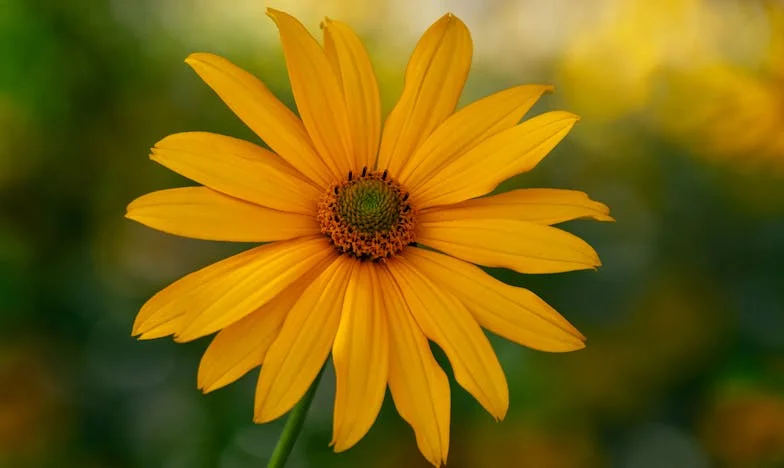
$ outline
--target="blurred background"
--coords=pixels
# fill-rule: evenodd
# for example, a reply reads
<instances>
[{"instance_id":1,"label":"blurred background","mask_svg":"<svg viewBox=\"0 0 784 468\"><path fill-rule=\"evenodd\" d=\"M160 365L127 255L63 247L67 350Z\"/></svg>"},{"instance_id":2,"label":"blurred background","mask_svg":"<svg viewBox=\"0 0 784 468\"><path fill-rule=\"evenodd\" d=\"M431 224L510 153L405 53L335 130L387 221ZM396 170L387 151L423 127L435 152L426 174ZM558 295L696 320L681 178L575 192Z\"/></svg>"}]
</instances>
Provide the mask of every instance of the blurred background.
<instances>
[{"instance_id":1,"label":"blurred background","mask_svg":"<svg viewBox=\"0 0 784 468\"><path fill-rule=\"evenodd\" d=\"M533 110L567 109L584 117L570 135L535 171L513 178L500 188L553 187L583 190L611 207L616 224L573 222L564 227L590 241L605 262L598 271L532 276L493 269L497 278L535 290L588 336L588 348L572 354L543 354L491 337L509 379L511 402L508 418L498 425L454 383L450 467L784 467L784 3L746 0L443 0L335 0L214 2L207 0L3 0L0 4L0 467L92 467L239 468L264 466L283 424L252 424L255 371L233 385L204 397L196 388L196 369L208 338L180 346L169 339L139 342L129 337L134 316L147 297L184 274L248 246L177 239L123 219L126 204L141 194L190 182L147 160L148 148L167 134L191 130L211 131L258 141L181 60L194 51L218 52L262 78L285 103L293 105L276 29L263 10L272 5L297 15L315 34L324 15L350 22L367 43L381 82L385 112L395 104L408 55L425 27L450 10L467 22L475 40L475 56L463 103L519 83L553 83L557 89ZM411 432L388 400L370 434L349 452L335 455L329 448L334 379L329 367L289 467L425 467Z\"/></svg>"}]
</instances>

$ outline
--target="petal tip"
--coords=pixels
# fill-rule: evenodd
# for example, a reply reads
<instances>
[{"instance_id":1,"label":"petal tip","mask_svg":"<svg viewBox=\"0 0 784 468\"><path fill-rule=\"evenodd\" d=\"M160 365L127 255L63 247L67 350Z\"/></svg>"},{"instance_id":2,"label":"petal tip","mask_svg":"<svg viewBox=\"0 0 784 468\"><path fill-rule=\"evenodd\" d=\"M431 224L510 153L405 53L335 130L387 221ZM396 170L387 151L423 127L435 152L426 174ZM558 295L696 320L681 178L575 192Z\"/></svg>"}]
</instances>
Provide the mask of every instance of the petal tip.
<instances>
[{"instance_id":1,"label":"petal tip","mask_svg":"<svg viewBox=\"0 0 784 468\"><path fill-rule=\"evenodd\" d=\"M576 122L580 120L581 118L580 116L574 113L567 111L560 111L561 115L562 115L564 120L572 120Z\"/></svg>"},{"instance_id":2,"label":"petal tip","mask_svg":"<svg viewBox=\"0 0 784 468\"><path fill-rule=\"evenodd\" d=\"M447 20L447 27L457 27L463 30L465 34L466 34L470 37L470 32L468 28L464 22L456 15L450 12L446 14Z\"/></svg>"},{"instance_id":3,"label":"petal tip","mask_svg":"<svg viewBox=\"0 0 784 468\"><path fill-rule=\"evenodd\" d=\"M200 65L207 65L207 62L214 60L216 58L222 58L217 55L205 52L195 52L190 54L184 59L184 63L188 64L191 68L195 68Z\"/></svg>"},{"instance_id":4,"label":"petal tip","mask_svg":"<svg viewBox=\"0 0 784 468\"><path fill-rule=\"evenodd\" d=\"M541 115L536 117L539 117L549 115L552 123L560 121L571 121L574 123L578 122L582 118L578 115L568 111L558 110L554 110Z\"/></svg>"},{"instance_id":5,"label":"petal tip","mask_svg":"<svg viewBox=\"0 0 784 468\"><path fill-rule=\"evenodd\" d=\"M442 17L437 20L434 24L440 23L444 23L444 26L448 28L455 26L461 27L467 30L467 28L463 22L458 16L451 12L446 12Z\"/></svg>"},{"instance_id":6,"label":"petal tip","mask_svg":"<svg viewBox=\"0 0 784 468\"><path fill-rule=\"evenodd\" d=\"M141 339L145 339L143 335L149 331L149 327L144 327L147 321L148 320L140 320L140 318L137 314L137 317L134 322L132 327L131 336L141 340Z\"/></svg>"},{"instance_id":7,"label":"petal tip","mask_svg":"<svg viewBox=\"0 0 784 468\"><path fill-rule=\"evenodd\" d=\"M457 15L452 12L446 12L442 17L442 18L451 23L451 22L463 24L463 22Z\"/></svg>"},{"instance_id":8,"label":"petal tip","mask_svg":"<svg viewBox=\"0 0 784 468\"><path fill-rule=\"evenodd\" d=\"M271 404L268 392L269 388L261 385L264 372L260 373L256 388L256 397L254 405L254 410L253 421L257 424L264 424L279 418L288 412L288 409L281 411L280 405Z\"/></svg>"},{"instance_id":9,"label":"petal tip","mask_svg":"<svg viewBox=\"0 0 784 468\"><path fill-rule=\"evenodd\" d=\"M216 382L209 382L205 380L197 381L197 388L204 394L208 394L212 392L220 387Z\"/></svg>"},{"instance_id":10,"label":"petal tip","mask_svg":"<svg viewBox=\"0 0 784 468\"><path fill-rule=\"evenodd\" d=\"M201 372L199 372L197 376L197 389L203 393L204 394L210 393L208 388L209 388L206 382L206 378L203 376Z\"/></svg>"},{"instance_id":11,"label":"petal tip","mask_svg":"<svg viewBox=\"0 0 784 468\"><path fill-rule=\"evenodd\" d=\"M348 432L340 430L341 433L335 433L333 429L333 438L329 445L335 453L341 453L353 447L363 438L367 431L363 432L357 432L349 429Z\"/></svg>"},{"instance_id":12,"label":"petal tip","mask_svg":"<svg viewBox=\"0 0 784 468\"><path fill-rule=\"evenodd\" d=\"M264 403L262 402L262 406L256 409L254 413L253 419L254 423L259 424L264 424L276 419L281 415L270 414L269 410L263 406Z\"/></svg>"},{"instance_id":13,"label":"petal tip","mask_svg":"<svg viewBox=\"0 0 784 468\"><path fill-rule=\"evenodd\" d=\"M330 446L333 450L336 453L340 453L345 451L349 449L352 445L344 443L338 443L338 441L334 440L330 442Z\"/></svg>"},{"instance_id":14,"label":"petal tip","mask_svg":"<svg viewBox=\"0 0 784 468\"><path fill-rule=\"evenodd\" d=\"M174 341L178 343L184 343L192 341L204 336L204 334L197 331L192 330L190 326L187 328L174 333L173 336Z\"/></svg>"},{"instance_id":15,"label":"petal tip","mask_svg":"<svg viewBox=\"0 0 784 468\"><path fill-rule=\"evenodd\" d=\"M583 334L575 327L571 326L571 331L573 332L573 336L579 340L574 344L579 347L575 348L577 349L581 349L585 347L585 342L587 341L587 337Z\"/></svg>"},{"instance_id":16,"label":"petal tip","mask_svg":"<svg viewBox=\"0 0 784 468\"><path fill-rule=\"evenodd\" d=\"M578 351L586 347L586 343L587 338L575 329L574 334L570 334L570 339L562 341L559 347L547 350L545 352L554 353L566 353L571 352Z\"/></svg>"},{"instance_id":17,"label":"petal tip","mask_svg":"<svg viewBox=\"0 0 784 468\"><path fill-rule=\"evenodd\" d=\"M275 22L277 23L281 17L289 17L290 15L283 11L269 7L266 10L266 15L270 18Z\"/></svg>"},{"instance_id":18,"label":"petal tip","mask_svg":"<svg viewBox=\"0 0 784 468\"><path fill-rule=\"evenodd\" d=\"M508 409L508 405L505 407L500 409L500 411L496 410L492 415L494 419L496 422L500 422L504 420L507 414Z\"/></svg>"},{"instance_id":19,"label":"petal tip","mask_svg":"<svg viewBox=\"0 0 784 468\"><path fill-rule=\"evenodd\" d=\"M132 336L135 336L137 340L143 341L161 338L170 335L171 333L164 330L156 329L156 327L147 327L145 328L141 328L132 332Z\"/></svg>"}]
</instances>

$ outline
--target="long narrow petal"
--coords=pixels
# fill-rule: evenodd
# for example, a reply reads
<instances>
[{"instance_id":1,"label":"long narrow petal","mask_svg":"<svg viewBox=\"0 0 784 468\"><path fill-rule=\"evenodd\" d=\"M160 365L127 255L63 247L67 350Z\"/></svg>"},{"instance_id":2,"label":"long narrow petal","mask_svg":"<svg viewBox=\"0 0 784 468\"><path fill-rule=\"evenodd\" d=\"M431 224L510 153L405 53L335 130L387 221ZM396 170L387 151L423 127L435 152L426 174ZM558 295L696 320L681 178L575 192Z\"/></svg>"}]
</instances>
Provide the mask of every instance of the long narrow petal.
<instances>
[{"instance_id":1,"label":"long narrow petal","mask_svg":"<svg viewBox=\"0 0 784 468\"><path fill-rule=\"evenodd\" d=\"M553 111L532 118L510 129L501 132L488 139L445 166L429 181L416 190L412 191L412 195L420 209L438 205L452 204L489 193L503 181L514 175L531 170L563 139L579 118L573 114L560 111Z\"/></svg>"},{"instance_id":2,"label":"long narrow petal","mask_svg":"<svg viewBox=\"0 0 784 468\"><path fill-rule=\"evenodd\" d=\"M422 222L417 233L417 242L470 262L491 267L503 267L512 269L522 273L552 273L595 268L601 264L595 251L583 240L560 229L528 222L505 219L454 219L449 221Z\"/></svg>"},{"instance_id":3,"label":"long narrow petal","mask_svg":"<svg viewBox=\"0 0 784 468\"><path fill-rule=\"evenodd\" d=\"M313 214L320 193L315 186L304 180L300 174L276 155L258 146L246 141L221 135L203 132L190 132L170 135L160 141L152 148L151 159L182 175L222 193L277 210L306 214Z\"/></svg>"},{"instance_id":4,"label":"long narrow petal","mask_svg":"<svg viewBox=\"0 0 784 468\"><path fill-rule=\"evenodd\" d=\"M412 314L426 336L438 344L444 351L451 363L457 381L492 415L497 419L503 419L508 408L508 389L505 376L491 345L474 318L463 304L434 285L432 281L403 257L398 256L386 263L401 291Z\"/></svg>"},{"instance_id":5,"label":"long narrow petal","mask_svg":"<svg viewBox=\"0 0 784 468\"><path fill-rule=\"evenodd\" d=\"M264 245L241 253L187 275L156 294L144 304L135 321L133 333L143 339L154 338L174 334L177 341L189 341L215 332L243 318L266 303L330 255L335 255L334 250L322 236L312 238L297 239Z\"/></svg>"},{"instance_id":6,"label":"long narrow petal","mask_svg":"<svg viewBox=\"0 0 784 468\"><path fill-rule=\"evenodd\" d=\"M392 174L397 174L411 155L446 118L453 112L461 94L470 67L473 47L470 34L464 23L452 14L447 14L434 23L424 34L413 51L406 70L404 88L398 102L386 120L381 141L378 164L378 169L389 169Z\"/></svg>"},{"instance_id":7,"label":"long narrow petal","mask_svg":"<svg viewBox=\"0 0 784 468\"><path fill-rule=\"evenodd\" d=\"M315 147L336 177L343 177L353 168L354 160L349 119L343 92L335 72L321 47L300 22L286 13L269 8L266 13L278 26L292 89L299 113Z\"/></svg>"},{"instance_id":8,"label":"long narrow petal","mask_svg":"<svg viewBox=\"0 0 784 468\"><path fill-rule=\"evenodd\" d=\"M212 341L202 357L199 367L197 379L198 388L205 393L213 391L234 382L252 369L261 365L271 344L276 339L291 304L285 307L280 304L288 303L291 295L282 294L239 321L220 331Z\"/></svg>"},{"instance_id":9,"label":"long narrow petal","mask_svg":"<svg viewBox=\"0 0 784 468\"><path fill-rule=\"evenodd\" d=\"M185 61L247 126L257 134L269 147L300 172L322 187L328 186L333 180L333 175L316 152L309 136L301 120L273 95L260 80L222 57L206 53L196 53L190 55Z\"/></svg>"},{"instance_id":10,"label":"long narrow petal","mask_svg":"<svg viewBox=\"0 0 784 468\"><path fill-rule=\"evenodd\" d=\"M168 233L181 236L207 240L246 242L265 242L290 239L298 237L319 234L319 227L313 216L279 211L263 207L221 194L205 187L184 187L153 192L142 196L130 203L127 209L126 217L152 228Z\"/></svg>"},{"instance_id":11,"label":"long narrow petal","mask_svg":"<svg viewBox=\"0 0 784 468\"><path fill-rule=\"evenodd\" d=\"M533 188L515 190L497 195L469 200L452 205L439 206L423 211L417 219L422 222L448 221L454 219L511 219L530 222L537 224L550 225L581 218L591 218L598 221L611 221L615 220L609 215L609 208L604 204L590 199L584 192L571 190Z\"/></svg>"},{"instance_id":12,"label":"long narrow petal","mask_svg":"<svg viewBox=\"0 0 784 468\"><path fill-rule=\"evenodd\" d=\"M383 402L387 384L389 355L388 325L381 302L381 289L376 272L378 265L362 262L355 267L349 280L339 326L332 349L332 353L336 376L336 388L332 443L337 453L350 448L366 434L375 420Z\"/></svg>"},{"instance_id":13,"label":"long narrow petal","mask_svg":"<svg viewBox=\"0 0 784 468\"><path fill-rule=\"evenodd\" d=\"M294 406L301 398L307 390L326 360L338 329L346 290L352 270L358 262L344 255L337 258L302 294L299 300L290 311L277 338L267 352L257 384L254 417L254 422L261 423L278 418Z\"/></svg>"},{"instance_id":14,"label":"long narrow petal","mask_svg":"<svg viewBox=\"0 0 784 468\"><path fill-rule=\"evenodd\" d=\"M355 158L355 168L359 169L365 166L372 169L374 167L379 145L381 122L379 88L370 59L361 41L349 26L341 22L328 19L323 24L325 53L337 72L346 102Z\"/></svg>"},{"instance_id":15,"label":"long narrow petal","mask_svg":"<svg viewBox=\"0 0 784 468\"><path fill-rule=\"evenodd\" d=\"M529 290L508 285L495 279L474 265L446 255L418 248L407 248L403 255L411 264L434 282L436 286L448 292L465 305L481 326L500 336L525 346L548 352L564 352L583 348L585 338L560 314Z\"/></svg>"},{"instance_id":16,"label":"long narrow petal","mask_svg":"<svg viewBox=\"0 0 784 468\"><path fill-rule=\"evenodd\" d=\"M280 330L289 311L299 298L301 293L326 266L326 263L322 263L251 314L220 331L214 338L202 357L199 367L197 380L199 389L207 393L234 382L252 369L261 365L269 348L277 337Z\"/></svg>"},{"instance_id":17,"label":"long narrow petal","mask_svg":"<svg viewBox=\"0 0 784 468\"><path fill-rule=\"evenodd\" d=\"M425 141L414 153L402 170L397 179L412 191L426 182L443 167L488 138L517 124L525 114L545 92L552 91L552 86L536 85L521 85L501 91L474 102L459 110L444 121Z\"/></svg>"},{"instance_id":18,"label":"long narrow petal","mask_svg":"<svg viewBox=\"0 0 784 468\"><path fill-rule=\"evenodd\" d=\"M389 371L389 388L398 413L414 430L418 447L422 453L434 466L439 467L447 460L450 432L450 389L447 376L433 357L427 340L412 316L391 274L384 268L379 268L379 278L383 287L383 305L389 325L390 350Z\"/></svg>"}]
</instances>

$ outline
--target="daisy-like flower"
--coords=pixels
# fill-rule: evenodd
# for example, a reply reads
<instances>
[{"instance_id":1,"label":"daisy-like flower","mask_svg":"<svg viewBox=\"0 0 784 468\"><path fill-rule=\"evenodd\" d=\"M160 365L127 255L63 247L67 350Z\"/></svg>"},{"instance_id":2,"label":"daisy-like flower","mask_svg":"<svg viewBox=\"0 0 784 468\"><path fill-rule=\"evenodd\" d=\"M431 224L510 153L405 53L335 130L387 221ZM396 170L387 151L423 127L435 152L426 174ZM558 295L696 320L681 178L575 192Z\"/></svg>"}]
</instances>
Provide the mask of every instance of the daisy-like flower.
<instances>
[{"instance_id":1,"label":"daisy-like flower","mask_svg":"<svg viewBox=\"0 0 784 468\"><path fill-rule=\"evenodd\" d=\"M382 127L378 86L367 54L356 34L342 22L325 20L323 48L293 16L272 9L267 12L278 26L299 117L277 100L260 81L220 56L197 52L185 61L270 148L212 133L179 133L165 138L153 147L151 159L203 185L158 191L143 196L129 204L127 217L164 232L199 239L266 243L185 276L151 298L140 310L132 332L143 340L171 335L179 342L189 341L218 332L202 358L198 375L198 388L210 393L260 366L253 419L260 424L284 415L303 397L331 353L336 376L333 443L335 451L347 450L365 435L376 418L388 387L398 412L413 427L419 449L434 466L446 462L449 442L450 392L447 376L431 354L429 339L444 349L459 383L496 419L504 418L509 402L505 376L482 328L521 344L544 351L562 352L583 348L584 336L532 292L497 281L473 264L509 268L522 273L550 273L598 267L597 253L582 240L551 225L576 218L610 219L607 207L574 190L524 189L482 198L508 177L530 170L567 134L578 118L568 112L548 112L519 124L520 119L550 86L526 85L503 90L454 112L471 64L472 42L465 24L448 13L425 32L409 59L402 96Z\"/></svg>"}]
</instances>

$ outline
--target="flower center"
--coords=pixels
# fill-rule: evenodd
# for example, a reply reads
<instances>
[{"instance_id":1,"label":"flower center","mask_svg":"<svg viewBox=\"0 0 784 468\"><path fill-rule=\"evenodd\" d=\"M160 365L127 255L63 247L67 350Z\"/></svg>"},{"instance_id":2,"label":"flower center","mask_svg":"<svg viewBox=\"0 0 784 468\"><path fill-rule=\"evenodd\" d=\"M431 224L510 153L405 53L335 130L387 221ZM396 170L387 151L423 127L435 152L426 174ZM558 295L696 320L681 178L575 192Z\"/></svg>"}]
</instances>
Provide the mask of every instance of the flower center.
<instances>
[{"instance_id":1,"label":"flower center","mask_svg":"<svg viewBox=\"0 0 784 468\"><path fill-rule=\"evenodd\" d=\"M414 240L416 214L408 199L408 195L401 185L388 176L387 171L379 172L368 172L366 167L357 178L350 171L347 180L332 185L319 201L317 216L322 232L329 237L332 243L339 252L350 254L361 260L382 261L399 253Z\"/></svg>"}]
</instances>

